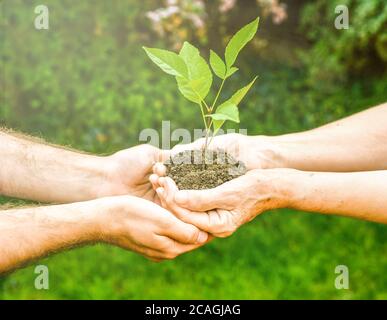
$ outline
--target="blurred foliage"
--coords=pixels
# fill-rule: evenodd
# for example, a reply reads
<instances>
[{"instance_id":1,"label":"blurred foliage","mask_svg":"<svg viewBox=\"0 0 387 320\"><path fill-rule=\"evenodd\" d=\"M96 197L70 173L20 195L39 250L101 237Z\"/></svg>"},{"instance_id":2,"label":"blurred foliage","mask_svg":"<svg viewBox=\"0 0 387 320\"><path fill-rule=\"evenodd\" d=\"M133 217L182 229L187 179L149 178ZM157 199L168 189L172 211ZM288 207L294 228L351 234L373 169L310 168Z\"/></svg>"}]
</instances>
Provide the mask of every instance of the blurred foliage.
<instances>
[{"instance_id":1,"label":"blurred foliage","mask_svg":"<svg viewBox=\"0 0 387 320\"><path fill-rule=\"evenodd\" d=\"M50 30L37 31L33 28L34 7L42 1L28 0L3 0L0 5L0 126L5 126L43 137L55 143L70 145L95 153L107 153L139 143L139 132L145 128L161 129L161 120L172 120L172 128L202 128L195 105L179 96L173 79L164 76L149 62L142 49L143 45L173 49L168 41L153 31L146 13L164 6L165 1L143 0L80 1L68 0L45 0L50 12ZM310 215L289 210L281 210L258 218L229 239L219 240L200 250L171 262L154 264L123 250L97 246L60 254L43 261L51 270L50 291L43 292L33 289L33 267L23 269L0 281L0 298L264 298L387 298L386 259L386 226L341 218ZM334 1L285 1L288 17L280 26L273 23L270 18L262 19L257 41L243 52L237 64L245 73L238 72L225 89L223 99L245 84L257 73L260 78L241 106L241 126L248 129L249 134L279 134L311 128L377 104L387 100L387 84L385 46L386 5L384 0L342 0L350 7L350 30L334 30ZM227 36L262 12L252 1L237 1L234 7L222 16L207 8L208 38L211 47L222 48ZM345 263L350 269L350 291L334 289L334 266ZM198 41L195 30L191 30L192 40L208 56L208 49L204 42Z\"/></svg>"},{"instance_id":2,"label":"blurred foliage","mask_svg":"<svg viewBox=\"0 0 387 320\"><path fill-rule=\"evenodd\" d=\"M222 36L227 39L227 34L223 34L227 28L227 24L230 12L235 13L236 9L240 8L244 8L243 12L248 12L246 6L254 12L259 9L261 17L265 18L269 16L275 24L280 24L287 18L286 5L276 0L214 0L210 1L200 0L165 0L162 7L147 12L146 15L150 20L154 31L165 40L175 49L179 49L184 41L188 39L193 39L202 44L207 44L215 40L227 40L225 39L218 39Z\"/></svg>"},{"instance_id":3,"label":"blurred foliage","mask_svg":"<svg viewBox=\"0 0 387 320\"><path fill-rule=\"evenodd\" d=\"M373 0L344 0L327 1L319 0L312 3L306 4L303 13L301 23L307 38L313 42L313 47L303 57L309 69L309 80L317 86L321 86L322 82L334 86L336 80L347 80L353 76L362 76L369 77L376 74L385 75L387 68L387 7L385 1ZM344 31L335 29L333 22L337 15L334 8L339 5L346 5L349 9L349 29Z\"/></svg>"}]
</instances>

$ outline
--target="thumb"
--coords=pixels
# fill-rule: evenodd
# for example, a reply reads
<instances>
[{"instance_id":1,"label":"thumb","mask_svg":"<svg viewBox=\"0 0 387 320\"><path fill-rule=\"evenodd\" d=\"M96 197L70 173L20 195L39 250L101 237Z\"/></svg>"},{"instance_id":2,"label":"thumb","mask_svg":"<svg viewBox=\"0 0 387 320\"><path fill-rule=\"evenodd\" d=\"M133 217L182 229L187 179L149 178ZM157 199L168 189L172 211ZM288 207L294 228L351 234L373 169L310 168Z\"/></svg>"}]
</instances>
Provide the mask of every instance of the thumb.
<instances>
[{"instance_id":1,"label":"thumb","mask_svg":"<svg viewBox=\"0 0 387 320\"><path fill-rule=\"evenodd\" d=\"M174 199L177 204L182 207L192 211L206 211L222 207L221 206L222 200L222 193L220 188L214 188L216 189L196 190L184 190L176 192Z\"/></svg>"}]
</instances>

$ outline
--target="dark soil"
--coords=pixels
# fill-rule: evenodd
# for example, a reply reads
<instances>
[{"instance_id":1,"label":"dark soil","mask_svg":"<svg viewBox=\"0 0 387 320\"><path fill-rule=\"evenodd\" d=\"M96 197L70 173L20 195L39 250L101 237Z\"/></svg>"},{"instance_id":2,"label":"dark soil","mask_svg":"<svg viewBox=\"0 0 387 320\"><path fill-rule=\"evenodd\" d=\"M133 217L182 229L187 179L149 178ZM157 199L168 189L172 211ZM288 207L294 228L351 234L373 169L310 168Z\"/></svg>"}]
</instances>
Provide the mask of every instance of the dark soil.
<instances>
[{"instance_id":1,"label":"dark soil","mask_svg":"<svg viewBox=\"0 0 387 320\"><path fill-rule=\"evenodd\" d=\"M224 183L242 175L246 172L246 168L243 163L234 159L233 157L222 150L207 150L204 154L204 150L187 150L176 155L164 163L167 168L167 175L174 180L180 190L194 189L197 190L214 188Z\"/></svg>"}]
</instances>

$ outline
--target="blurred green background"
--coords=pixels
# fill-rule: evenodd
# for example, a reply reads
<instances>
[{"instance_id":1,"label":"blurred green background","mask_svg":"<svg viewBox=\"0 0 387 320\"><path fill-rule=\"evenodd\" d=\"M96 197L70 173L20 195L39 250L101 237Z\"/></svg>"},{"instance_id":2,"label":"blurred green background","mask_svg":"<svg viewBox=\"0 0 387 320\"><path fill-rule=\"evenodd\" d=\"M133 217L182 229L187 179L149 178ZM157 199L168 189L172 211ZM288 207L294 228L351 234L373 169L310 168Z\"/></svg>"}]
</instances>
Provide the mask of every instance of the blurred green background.
<instances>
[{"instance_id":1,"label":"blurred green background","mask_svg":"<svg viewBox=\"0 0 387 320\"><path fill-rule=\"evenodd\" d=\"M179 95L172 77L167 77L152 64L141 49L142 45L178 49L182 40L191 40L207 56L210 47L220 53L231 34L259 14L261 22L257 37L240 56L237 64L241 70L226 87L224 97L248 82L256 73L261 77L241 107L241 128L247 128L249 134L279 134L312 128L387 100L387 7L384 0L296 1L224 1L176 0L180 12L174 12L175 1L134 0L108 1L44 0L50 11L50 30L34 29L35 7L43 1L3 0L0 4L0 125L43 137L49 141L97 153L108 153L137 144L140 131L145 128L161 129L161 120L172 120L172 128L201 128L201 120L197 108ZM338 217L314 215L290 210L282 210L263 214L229 238L216 241L195 252L161 264L154 264L133 253L101 245L77 249L39 261L50 269L50 289L39 291L34 288L34 265L0 279L0 299L194 299L297 299L387 299L387 238L385 226ZM335 268L339 263L349 266L350 290L336 290L334 286ZM334 29L335 7L339 4L348 5L350 29L345 30ZM0 198L1 203L20 203L14 199Z\"/></svg>"}]
</instances>

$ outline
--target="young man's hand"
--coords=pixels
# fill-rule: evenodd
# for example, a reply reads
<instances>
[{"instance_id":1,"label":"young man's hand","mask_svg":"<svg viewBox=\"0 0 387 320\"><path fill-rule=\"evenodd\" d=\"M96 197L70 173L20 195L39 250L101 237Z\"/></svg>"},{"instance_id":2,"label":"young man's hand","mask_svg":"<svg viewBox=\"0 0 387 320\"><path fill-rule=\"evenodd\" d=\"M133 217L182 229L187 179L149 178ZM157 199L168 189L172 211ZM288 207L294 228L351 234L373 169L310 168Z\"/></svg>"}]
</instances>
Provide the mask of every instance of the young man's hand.
<instances>
[{"instance_id":1,"label":"young man's hand","mask_svg":"<svg viewBox=\"0 0 387 320\"><path fill-rule=\"evenodd\" d=\"M101 213L100 225L101 241L119 246L136 252L156 261L167 259L172 259L184 253L195 249L206 243L209 239L208 234L200 230L194 226L181 221L170 212L155 204L149 201L135 197L127 196L120 196L103 198L95 201L96 207Z\"/></svg>"},{"instance_id":2,"label":"young man's hand","mask_svg":"<svg viewBox=\"0 0 387 320\"><path fill-rule=\"evenodd\" d=\"M97 191L97 196L131 195L143 198L155 202L159 204L159 200L149 181L149 177L152 173L152 167L157 161L165 161L170 151L164 151L150 145L144 144L120 151L110 156L104 157L101 165L105 173L106 180L99 187Z\"/></svg>"},{"instance_id":3,"label":"young man's hand","mask_svg":"<svg viewBox=\"0 0 387 320\"><path fill-rule=\"evenodd\" d=\"M150 201L131 196L116 196L69 204L6 210L0 212L0 274L11 271L38 259L58 251L88 244L101 242L119 246L143 255L148 258L157 261L171 259L201 246L210 240L208 234L189 224L183 222L168 211Z\"/></svg>"},{"instance_id":4,"label":"young man's hand","mask_svg":"<svg viewBox=\"0 0 387 320\"><path fill-rule=\"evenodd\" d=\"M148 181L154 162L165 160L170 153L148 145L141 145L118 152L110 156L99 156L82 153L47 144L15 134L0 131L0 156L1 161L0 172L0 194L7 196L33 200L43 202L66 203L84 201L106 196L125 195L133 195L157 202L157 198Z\"/></svg>"}]
</instances>

